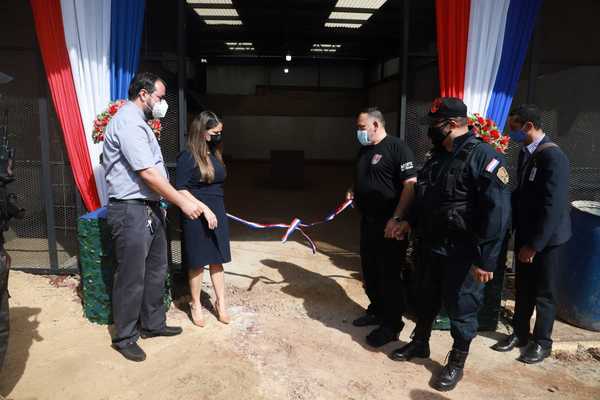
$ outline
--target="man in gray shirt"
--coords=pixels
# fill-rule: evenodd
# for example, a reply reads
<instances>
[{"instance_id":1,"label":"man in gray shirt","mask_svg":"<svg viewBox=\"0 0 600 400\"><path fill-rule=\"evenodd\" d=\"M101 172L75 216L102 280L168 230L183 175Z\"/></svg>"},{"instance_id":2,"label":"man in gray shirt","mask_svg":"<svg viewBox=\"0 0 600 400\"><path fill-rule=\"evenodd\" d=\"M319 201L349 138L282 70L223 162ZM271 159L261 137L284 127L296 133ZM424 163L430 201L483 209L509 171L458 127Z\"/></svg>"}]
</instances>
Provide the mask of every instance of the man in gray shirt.
<instances>
[{"instance_id":1,"label":"man in gray shirt","mask_svg":"<svg viewBox=\"0 0 600 400\"><path fill-rule=\"evenodd\" d=\"M170 185L158 141L147 123L148 118L162 118L166 112L167 105L165 100L166 86L163 80L151 73L140 73L133 78L128 91L129 102L123 106L111 120L106 129L103 151L103 165L106 172L109 200L107 221L112 233L117 264L115 273L112 293L114 326L113 347L129 360L142 362L146 357L145 352L136 344L138 337L173 336L182 332L181 328L166 326L166 312L163 299L168 264L165 213L161 210L159 200L163 198L180 208L185 215L194 220L205 212L210 213L203 204L183 195Z\"/></svg>"}]
</instances>

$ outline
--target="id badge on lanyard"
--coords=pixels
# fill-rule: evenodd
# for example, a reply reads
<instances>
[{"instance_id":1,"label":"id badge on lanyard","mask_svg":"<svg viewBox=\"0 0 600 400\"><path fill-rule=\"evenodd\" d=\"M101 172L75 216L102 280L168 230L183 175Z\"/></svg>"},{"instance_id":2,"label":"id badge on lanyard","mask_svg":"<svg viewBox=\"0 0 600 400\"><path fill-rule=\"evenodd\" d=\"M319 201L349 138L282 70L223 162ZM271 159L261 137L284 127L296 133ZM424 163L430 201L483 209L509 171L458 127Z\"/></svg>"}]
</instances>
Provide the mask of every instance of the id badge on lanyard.
<instances>
[{"instance_id":1,"label":"id badge on lanyard","mask_svg":"<svg viewBox=\"0 0 600 400\"><path fill-rule=\"evenodd\" d=\"M537 169L536 166L533 166L530 173L529 177L529 181L532 182L534 181L537 173Z\"/></svg>"}]
</instances>

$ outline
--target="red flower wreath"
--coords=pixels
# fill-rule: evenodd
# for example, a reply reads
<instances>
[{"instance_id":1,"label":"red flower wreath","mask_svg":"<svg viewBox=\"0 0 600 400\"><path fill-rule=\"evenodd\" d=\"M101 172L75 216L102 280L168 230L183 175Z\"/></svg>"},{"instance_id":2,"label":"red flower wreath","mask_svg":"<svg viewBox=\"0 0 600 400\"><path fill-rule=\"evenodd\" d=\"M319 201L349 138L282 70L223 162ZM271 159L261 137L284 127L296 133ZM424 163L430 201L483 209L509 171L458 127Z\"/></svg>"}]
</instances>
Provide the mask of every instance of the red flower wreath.
<instances>
[{"instance_id":1,"label":"red flower wreath","mask_svg":"<svg viewBox=\"0 0 600 400\"><path fill-rule=\"evenodd\" d=\"M106 127L111 119L123 105L128 102L125 100L117 100L109 104L106 110L99 114L94 121L94 126L92 136L94 143L98 143L104 140L104 135ZM146 121L156 136L159 141L162 125L159 119L153 119Z\"/></svg>"},{"instance_id":2,"label":"red flower wreath","mask_svg":"<svg viewBox=\"0 0 600 400\"><path fill-rule=\"evenodd\" d=\"M484 118L480 114L476 113L468 117L469 124L476 135L482 138L485 142L490 144L497 152L505 153L507 149L510 140L509 136L503 136L493 120Z\"/></svg>"}]
</instances>

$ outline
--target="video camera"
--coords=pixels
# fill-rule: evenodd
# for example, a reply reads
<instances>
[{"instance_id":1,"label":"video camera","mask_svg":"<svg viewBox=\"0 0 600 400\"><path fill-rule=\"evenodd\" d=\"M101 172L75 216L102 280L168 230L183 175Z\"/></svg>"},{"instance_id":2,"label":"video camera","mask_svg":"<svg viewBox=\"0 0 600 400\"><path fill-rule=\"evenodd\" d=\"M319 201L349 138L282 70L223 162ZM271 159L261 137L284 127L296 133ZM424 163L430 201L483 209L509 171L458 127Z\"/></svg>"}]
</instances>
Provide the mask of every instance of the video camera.
<instances>
[{"instance_id":1,"label":"video camera","mask_svg":"<svg viewBox=\"0 0 600 400\"><path fill-rule=\"evenodd\" d=\"M13 165L15 154L15 149L9 145L8 136L8 110L5 110L0 116L0 233L8 229L8 223L12 218L23 219L26 209L19 207L15 193L9 193L7 189L7 185L15 180L13 172Z\"/></svg>"}]
</instances>

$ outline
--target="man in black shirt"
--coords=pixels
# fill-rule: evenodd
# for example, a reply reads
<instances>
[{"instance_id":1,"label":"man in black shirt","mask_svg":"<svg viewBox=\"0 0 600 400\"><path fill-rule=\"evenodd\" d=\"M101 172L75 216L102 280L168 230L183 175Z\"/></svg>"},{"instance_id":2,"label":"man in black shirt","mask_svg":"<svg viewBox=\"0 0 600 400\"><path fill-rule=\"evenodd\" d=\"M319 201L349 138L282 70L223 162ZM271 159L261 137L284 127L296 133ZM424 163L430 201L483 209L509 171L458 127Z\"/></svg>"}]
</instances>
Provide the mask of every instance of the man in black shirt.
<instances>
[{"instance_id":1,"label":"man in black shirt","mask_svg":"<svg viewBox=\"0 0 600 400\"><path fill-rule=\"evenodd\" d=\"M416 177L413 153L399 138L387 135L383 115L377 108L370 108L357 115L357 139L362 145L357 158L354 187L347 195L352 198L361 214L361 229L360 250L364 287L370 302L365 315L352 322L356 326L380 325L367 336L367 343L375 348L397 339L403 327L402 316L405 309L401 281L401 266L404 259L407 246L406 240L399 241L394 239L400 221L404 220L406 207L412 202Z\"/></svg>"}]
</instances>

